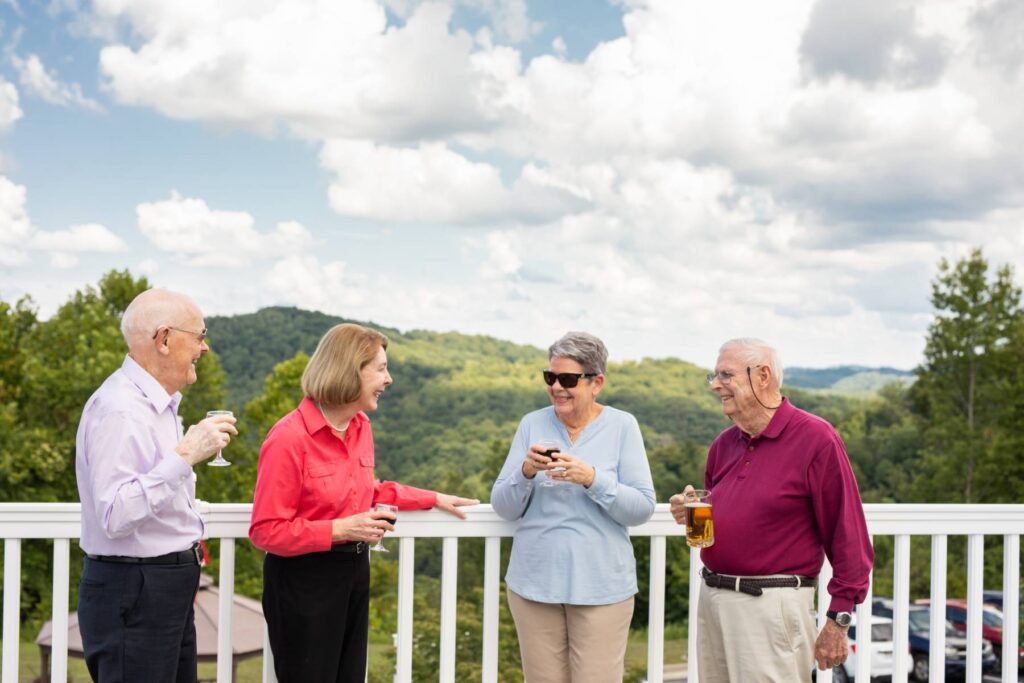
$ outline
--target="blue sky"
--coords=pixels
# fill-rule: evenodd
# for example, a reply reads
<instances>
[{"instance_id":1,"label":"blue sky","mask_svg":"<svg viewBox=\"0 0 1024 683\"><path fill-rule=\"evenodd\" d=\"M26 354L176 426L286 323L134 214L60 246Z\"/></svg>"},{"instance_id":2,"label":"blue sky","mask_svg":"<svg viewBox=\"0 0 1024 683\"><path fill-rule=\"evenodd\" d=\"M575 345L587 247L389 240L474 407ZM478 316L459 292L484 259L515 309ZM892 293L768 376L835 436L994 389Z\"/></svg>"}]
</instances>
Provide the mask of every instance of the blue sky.
<instances>
[{"instance_id":1,"label":"blue sky","mask_svg":"<svg viewBox=\"0 0 1024 683\"><path fill-rule=\"evenodd\" d=\"M614 359L674 356L709 366L725 338L753 335L775 342L787 364L813 366L853 363L910 368L919 362L930 315L929 288L940 258L956 259L979 245L993 263L1024 263L1024 47L1024 5L1014 0L864 0L809 0L692 2L684 0L526 2L522 0L376 1L0 0L0 300L13 301L28 293L47 316L73 292L117 267L194 296L208 314L242 314L269 305L293 305L407 329L459 330L544 346L567 329L586 329L606 339Z\"/></svg>"}]
</instances>

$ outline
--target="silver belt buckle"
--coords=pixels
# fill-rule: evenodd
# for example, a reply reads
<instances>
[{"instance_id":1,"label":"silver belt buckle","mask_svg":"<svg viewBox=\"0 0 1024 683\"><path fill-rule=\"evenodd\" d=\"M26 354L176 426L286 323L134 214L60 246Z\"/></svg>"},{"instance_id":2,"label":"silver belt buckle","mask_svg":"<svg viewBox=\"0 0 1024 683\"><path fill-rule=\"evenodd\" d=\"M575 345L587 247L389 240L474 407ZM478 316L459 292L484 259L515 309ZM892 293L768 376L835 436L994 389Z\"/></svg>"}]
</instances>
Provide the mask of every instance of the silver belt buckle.
<instances>
[{"instance_id":1,"label":"silver belt buckle","mask_svg":"<svg viewBox=\"0 0 1024 683\"><path fill-rule=\"evenodd\" d=\"M204 566L202 549L200 544L196 543L191 548L193 555L196 559L196 563L201 567Z\"/></svg>"}]
</instances>

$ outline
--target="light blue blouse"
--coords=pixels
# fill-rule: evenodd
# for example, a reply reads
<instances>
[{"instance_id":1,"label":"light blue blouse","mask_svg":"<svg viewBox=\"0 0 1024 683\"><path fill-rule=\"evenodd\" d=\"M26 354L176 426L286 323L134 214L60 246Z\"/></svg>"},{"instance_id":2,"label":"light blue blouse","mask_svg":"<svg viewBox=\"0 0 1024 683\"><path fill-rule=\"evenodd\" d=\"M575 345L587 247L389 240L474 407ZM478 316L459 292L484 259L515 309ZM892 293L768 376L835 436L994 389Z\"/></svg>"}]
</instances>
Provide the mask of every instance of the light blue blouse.
<instances>
[{"instance_id":1,"label":"light blue blouse","mask_svg":"<svg viewBox=\"0 0 1024 683\"><path fill-rule=\"evenodd\" d=\"M596 419L587 425L572 445L565 426L558 420L551 406L525 415L519 426L504 465L491 490L491 504L499 516L518 522L506 578L508 588L525 598L538 602L583 605L613 604L637 593L635 560L627 529L650 520L655 508L655 492L639 426L633 415L606 405ZM531 481L522 474L522 465L530 445L549 438L560 443L561 451L586 461L597 469L591 488L563 481L549 488L540 485L546 476L542 471Z\"/></svg>"}]
</instances>

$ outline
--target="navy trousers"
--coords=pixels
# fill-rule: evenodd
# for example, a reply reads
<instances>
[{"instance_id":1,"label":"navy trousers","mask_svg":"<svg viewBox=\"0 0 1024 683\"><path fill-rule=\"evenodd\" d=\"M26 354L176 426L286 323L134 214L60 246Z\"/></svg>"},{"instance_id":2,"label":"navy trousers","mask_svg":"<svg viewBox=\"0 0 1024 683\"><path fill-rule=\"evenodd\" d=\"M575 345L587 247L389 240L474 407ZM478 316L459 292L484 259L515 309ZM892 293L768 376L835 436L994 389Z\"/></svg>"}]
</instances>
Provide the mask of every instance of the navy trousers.
<instances>
[{"instance_id":1,"label":"navy trousers","mask_svg":"<svg viewBox=\"0 0 1024 683\"><path fill-rule=\"evenodd\" d=\"M268 554L265 559L263 605L278 683L363 683L366 675L369 597L369 551L358 553L324 552L285 557Z\"/></svg>"},{"instance_id":2,"label":"navy trousers","mask_svg":"<svg viewBox=\"0 0 1024 683\"><path fill-rule=\"evenodd\" d=\"M198 586L200 569L198 565L150 565L111 563L85 558L79 589L78 616L86 663L91 677L99 683L197 683L197 652L193 605Z\"/></svg>"}]
</instances>

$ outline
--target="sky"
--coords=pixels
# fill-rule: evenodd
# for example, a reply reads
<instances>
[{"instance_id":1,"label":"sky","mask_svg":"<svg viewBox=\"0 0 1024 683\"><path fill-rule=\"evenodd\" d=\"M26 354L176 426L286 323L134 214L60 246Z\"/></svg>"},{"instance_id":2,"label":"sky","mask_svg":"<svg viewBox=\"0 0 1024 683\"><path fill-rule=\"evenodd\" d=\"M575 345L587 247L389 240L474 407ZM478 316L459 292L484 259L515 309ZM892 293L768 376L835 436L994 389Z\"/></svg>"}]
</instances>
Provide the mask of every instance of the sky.
<instances>
[{"instance_id":1,"label":"sky","mask_svg":"<svg viewBox=\"0 0 1024 683\"><path fill-rule=\"evenodd\" d=\"M941 259L957 260L978 246L992 265L1024 263L1024 5L1020 0L716 0L417 1L413 0L0 0L0 300L11 303L28 294L43 317L113 268L192 295L208 315L234 315L273 305L295 306L392 327L483 334L544 347L568 330L586 330L604 339L614 360L675 357L710 367L723 340L759 336L779 348L784 364L817 367L848 364L910 368L920 363L932 310L928 297Z\"/></svg>"}]
</instances>

